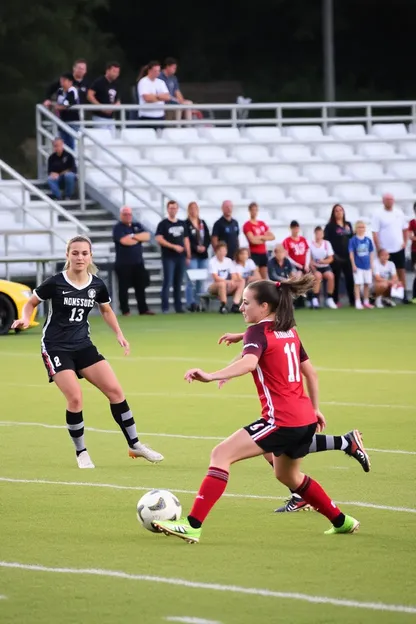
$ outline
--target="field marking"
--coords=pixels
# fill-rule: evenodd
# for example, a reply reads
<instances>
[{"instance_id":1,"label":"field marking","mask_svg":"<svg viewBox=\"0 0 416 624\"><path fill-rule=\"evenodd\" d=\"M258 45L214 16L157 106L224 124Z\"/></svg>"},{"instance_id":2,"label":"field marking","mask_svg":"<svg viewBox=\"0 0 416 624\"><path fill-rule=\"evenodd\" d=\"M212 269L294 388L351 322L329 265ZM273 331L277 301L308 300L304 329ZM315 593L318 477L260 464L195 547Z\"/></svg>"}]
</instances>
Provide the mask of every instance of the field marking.
<instances>
[{"instance_id":1,"label":"field marking","mask_svg":"<svg viewBox=\"0 0 416 624\"><path fill-rule=\"evenodd\" d=\"M144 432L138 432L138 435L143 436L169 438L173 438L189 440L221 441L225 439L224 437L214 436L187 435L185 434L175 434ZM56 425L44 423L32 422L0 421L0 426L29 426L40 427L48 429L54 429L65 430L68 428L64 425ZM367 451L393 454L416 455L416 451L399 450L391 449L381 449L366 447ZM121 435L121 432L117 430L111 430L89 427L85 427L85 430L96 433L111 434Z\"/></svg>"},{"instance_id":2,"label":"field marking","mask_svg":"<svg viewBox=\"0 0 416 624\"><path fill-rule=\"evenodd\" d=\"M325 604L336 606L377 611L416 614L416 606L387 604L379 602L365 602L299 593L277 591L260 588L252 588L233 585L226 585L218 583L207 583L172 577L164 577L129 573L122 571L88 568L49 567L37 564L25 564L17 562L0 561L0 567L12 569L18 569L28 571L61 574L87 575L163 584L178 586L195 589L224 592L230 594L241 594L271 598L295 600L316 604Z\"/></svg>"},{"instance_id":3,"label":"field marking","mask_svg":"<svg viewBox=\"0 0 416 624\"><path fill-rule=\"evenodd\" d=\"M0 595L0 600L3 600L8 598L4 595Z\"/></svg>"},{"instance_id":4,"label":"field marking","mask_svg":"<svg viewBox=\"0 0 416 624\"><path fill-rule=\"evenodd\" d=\"M204 619L200 618L183 616L184 617L174 616L168 616L163 618L166 619L164 620L171 622L180 622L186 624L221 624L221 622L217 621Z\"/></svg>"},{"instance_id":5,"label":"field marking","mask_svg":"<svg viewBox=\"0 0 416 624\"><path fill-rule=\"evenodd\" d=\"M56 481L40 479L23 479L4 477L0 477L0 482L23 484L52 485L59 486L82 487L94 487L121 490L146 491L156 489L155 486L131 486L103 483L88 482L68 481ZM389 506L357 501L334 501L340 505L348 505L358 507L375 509L385 511L389 511L409 513L416 513L416 509L397 506ZM227 498L257 500L286 500L287 496L243 494L235 494L225 492L222 496ZM172 488L177 493L195 495L197 491Z\"/></svg>"},{"instance_id":6,"label":"field marking","mask_svg":"<svg viewBox=\"0 0 416 624\"><path fill-rule=\"evenodd\" d=\"M220 357L216 358L201 358L197 356L193 357L167 356L162 354L158 356L108 356L109 360L128 362L154 361L159 363L163 361L170 362L190 362L196 365L199 363L212 363L229 364L229 359L224 359ZM416 375L416 370L377 369L363 368L341 368L325 367L315 366L316 370L323 372L330 372L350 374L371 374L402 375ZM28 352L6 352L0 350L0 356L15 357L37 357L40 361L40 353Z\"/></svg>"}]
</instances>

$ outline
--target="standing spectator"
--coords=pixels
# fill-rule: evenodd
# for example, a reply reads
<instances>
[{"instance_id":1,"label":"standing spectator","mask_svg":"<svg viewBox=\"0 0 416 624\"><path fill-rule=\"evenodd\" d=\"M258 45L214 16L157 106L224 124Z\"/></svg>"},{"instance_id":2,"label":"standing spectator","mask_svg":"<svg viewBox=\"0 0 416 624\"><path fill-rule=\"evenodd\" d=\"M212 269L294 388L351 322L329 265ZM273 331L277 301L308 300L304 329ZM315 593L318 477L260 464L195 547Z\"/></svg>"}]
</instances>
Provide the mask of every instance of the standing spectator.
<instances>
[{"instance_id":1,"label":"standing spectator","mask_svg":"<svg viewBox=\"0 0 416 624\"><path fill-rule=\"evenodd\" d=\"M241 248L237 250L235 255L234 272L239 275L242 280L243 280L245 285L254 281L262 279L260 275L259 270L252 258L250 258L249 250L246 248Z\"/></svg>"},{"instance_id":2,"label":"standing spectator","mask_svg":"<svg viewBox=\"0 0 416 624\"><path fill-rule=\"evenodd\" d=\"M145 289L149 284L149 276L144 264L142 247L142 243L150 240L150 234L144 230L143 226L138 222L133 220L132 208L124 205L120 210L120 215L119 220L115 225L113 229L113 240L115 244L116 257L115 262L115 270L118 281L118 286L120 310L124 316L129 316L130 312L128 300L128 290L131 286L134 288L138 309L139 315L152 315L155 313L150 311L146 302Z\"/></svg>"},{"instance_id":3,"label":"standing spectator","mask_svg":"<svg viewBox=\"0 0 416 624\"><path fill-rule=\"evenodd\" d=\"M186 223L177 219L178 206L175 201L171 200L167 204L167 210L168 216L158 224L156 232L156 240L161 247L163 272L163 282L161 294L162 302L162 313L168 313L169 309L169 294L173 285L174 305L176 313L183 313L181 295L181 289L185 270L186 262L190 263L191 257L190 245Z\"/></svg>"},{"instance_id":4,"label":"standing spectator","mask_svg":"<svg viewBox=\"0 0 416 624\"><path fill-rule=\"evenodd\" d=\"M85 59L77 59L74 63L72 68L73 82L73 86L78 90L79 102L82 105L88 103L87 98L87 92L89 85L89 81L87 77L87 63ZM48 107L51 105L51 98L57 94L59 88L61 87L60 80L56 80L48 88L46 94L46 98L43 104Z\"/></svg>"},{"instance_id":5,"label":"standing spectator","mask_svg":"<svg viewBox=\"0 0 416 624\"><path fill-rule=\"evenodd\" d=\"M64 150L64 143L61 137L56 137L53 143L54 152L48 157L48 185L53 195L58 200L65 199L72 199L74 192L76 177L76 164L73 156ZM62 196L61 187L64 186L64 193Z\"/></svg>"},{"instance_id":6,"label":"standing spectator","mask_svg":"<svg viewBox=\"0 0 416 624\"><path fill-rule=\"evenodd\" d=\"M60 119L71 127L74 131L78 131L79 127L79 111L71 108L79 103L79 98L77 89L73 85L74 80L72 74L66 73L61 76L60 81L61 86L58 90L57 97L56 108L59 112ZM64 142L73 151L75 144L74 138L67 132L59 127L59 133Z\"/></svg>"},{"instance_id":7,"label":"standing spectator","mask_svg":"<svg viewBox=\"0 0 416 624\"><path fill-rule=\"evenodd\" d=\"M378 254L378 259L375 260L374 265L374 283L375 305L378 308L383 308L385 304L389 307L393 307L397 304L391 299L391 288L399 285L396 268L393 262L389 260L389 254L386 250L381 249Z\"/></svg>"},{"instance_id":8,"label":"standing spectator","mask_svg":"<svg viewBox=\"0 0 416 624\"><path fill-rule=\"evenodd\" d=\"M146 127L162 128L162 126L154 123L157 121L161 121L165 119L165 105L169 100L170 97L168 89L164 81L159 78L160 74L160 63L157 61L151 61L141 70L137 84L138 100L140 105L147 106L139 111L139 119L142 121L149 121Z\"/></svg>"},{"instance_id":9,"label":"standing spectator","mask_svg":"<svg viewBox=\"0 0 416 624\"><path fill-rule=\"evenodd\" d=\"M239 246L239 225L237 221L232 218L233 204L229 199L222 202L222 210L223 216L214 223L212 234L212 243L214 250L220 241L225 242L227 246L227 254L229 258L233 259Z\"/></svg>"},{"instance_id":10,"label":"standing spectator","mask_svg":"<svg viewBox=\"0 0 416 624\"><path fill-rule=\"evenodd\" d=\"M199 216L199 206L195 201L188 204L188 217L186 221L186 225L190 243L191 257L188 267L190 269L206 269L208 265L208 249L211 243L210 235L208 227L204 220L201 220ZM204 281L198 281L194 284L188 279L186 287L186 300L188 311L193 312L200 310L195 300L195 290L198 294L202 293Z\"/></svg>"},{"instance_id":11,"label":"standing spectator","mask_svg":"<svg viewBox=\"0 0 416 624\"><path fill-rule=\"evenodd\" d=\"M176 75L177 69L177 60L171 57L169 57L165 60L163 69L160 75L160 79L164 81L170 95L169 104L193 105L193 102L184 98L181 92L178 80ZM176 119L176 121L181 121L181 110L176 110L176 111L169 113L169 118ZM184 118L189 121L192 120L192 109L188 109L184 111Z\"/></svg>"},{"instance_id":12,"label":"standing spectator","mask_svg":"<svg viewBox=\"0 0 416 624\"><path fill-rule=\"evenodd\" d=\"M370 286L372 283L372 272L374 260L374 247L370 238L365 236L366 226L363 221L357 221L355 229L355 235L349 240L349 250L354 279L355 307L358 311L364 308L371 309L375 306L370 304L369 297ZM363 287L363 303L361 300L361 287Z\"/></svg>"},{"instance_id":13,"label":"standing spectator","mask_svg":"<svg viewBox=\"0 0 416 624\"><path fill-rule=\"evenodd\" d=\"M105 75L98 78L93 82L88 90L87 95L88 102L95 105L120 105L120 97L118 81L120 73L120 64L115 61L107 62ZM92 117L92 121L101 122L94 127L104 128L113 131L115 127L114 120L114 111L103 109L95 111Z\"/></svg>"},{"instance_id":14,"label":"standing spectator","mask_svg":"<svg viewBox=\"0 0 416 624\"><path fill-rule=\"evenodd\" d=\"M227 302L227 295L233 295L233 303L231 308L231 312L238 313L242 295L245 287L245 283L235 271L235 267L234 263L227 255L227 246L225 242L219 242L215 249L215 255L209 260L209 271L211 278L211 283L208 289L211 295L217 295L221 303L219 313L223 314L228 313Z\"/></svg>"},{"instance_id":15,"label":"standing spectator","mask_svg":"<svg viewBox=\"0 0 416 624\"><path fill-rule=\"evenodd\" d=\"M267 270L268 258L267 254L266 241L271 241L275 239L274 235L270 230L268 225L262 221L258 221L257 218L259 210L257 203L253 202L248 207L250 218L243 226L243 231L249 243L250 254L252 259L259 269L261 279L267 279Z\"/></svg>"},{"instance_id":16,"label":"standing spectator","mask_svg":"<svg viewBox=\"0 0 416 624\"><path fill-rule=\"evenodd\" d=\"M408 305L409 301L406 294L405 248L407 243L408 225L402 211L394 206L394 197L390 194L384 194L382 198L383 204L383 208L374 217L372 221L372 226L374 242L377 252L381 249L385 249L389 252L391 261L395 264L399 280L405 288L405 296L402 302Z\"/></svg>"},{"instance_id":17,"label":"standing spectator","mask_svg":"<svg viewBox=\"0 0 416 624\"><path fill-rule=\"evenodd\" d=\"M313 291L312 307L320 307L319 300L319 295L322 283L326 280L326 306L332 309L338 309L333 299L334 283L334 275L331 269L331 264L334 259L334 254L332 246L330 242L324 239L324 233L322 227L318 226L314 229L315 239L310 242L311 260L311 265L315 280Z\"/></svg>"},{"instance_id":18,"label":"standing spectator","mask_svg":"<svg viewBox=\"0 0 416 624\"><path fill-rule=\"evenodd\" d=\"M270 280L283 282L288 280L288 279L296 274L296 271L287 257L287 253L286 250L282 244L277 244L274 250L274 256L268 261L268 276Z\"/></svg>"},{"instance_id":19,"label":"standing spectator","mask_svg":"<svg viewBox=\"0 0 416 624\"><path fill-rule=\"evenodd\" d=\"M339 290L341 275L343 273L345 280L345 285L351 307L355 305L354 290L354 283L352 270L348 247L350 238L353 236L353 229L350 222L346 221L345 210L340 204L335 204L332 209L330 219L324 230L324 238L330 242L334 251L334 260L331 267L333 271L335 280L333 300L339 307Z\"/></svg>"},{"instance_id":20,"label":"standing spectator","mask_svg":"<svg viewBox=\"0 0 416 624\"><path fill-rule=\"evenodd\" d=\"M414 271L416 271L416 217L409 222L409 237L412 243L411 246L411 260ZM413 283L412 303L416 303L416 278L415 276ZM416 216L416 203L413 204L413 209Z\"/></svg>"},{"instance_id":21,"label":"standing spectator","mask_svg":"<svg viewBox=\"0 0 416 624\"><path fill-rule=\"evenodd\" d=\"M290 224L291 236L287 237L282 243L287 252L289 259L294 267L297 269L298 274L308 273L310 270L310 254L309 245L306 239L300 235L300 224L294 219Z\"/></svg>"}]
</instances>

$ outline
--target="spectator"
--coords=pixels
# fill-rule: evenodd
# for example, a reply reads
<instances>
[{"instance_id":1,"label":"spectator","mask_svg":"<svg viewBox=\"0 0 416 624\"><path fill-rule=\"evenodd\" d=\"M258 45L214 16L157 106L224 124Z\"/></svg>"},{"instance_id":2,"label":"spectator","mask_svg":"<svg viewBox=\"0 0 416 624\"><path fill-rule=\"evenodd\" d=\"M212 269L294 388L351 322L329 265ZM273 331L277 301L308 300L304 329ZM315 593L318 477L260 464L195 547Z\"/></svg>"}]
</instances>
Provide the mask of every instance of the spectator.
<instances>
[{"instance_id":1,"label":"spectator","mask_svg":"<svg viewBox=\"0 0 416 624\"><path fill-rule=\"evenodd\" d=\"M268 276L270 280L283 282L288 280L288 279L296 274L296 271L287 257L287 253L286 250L282 244L277 244L274 250L274 256L268 261Z\"/></svg>"},{"instance_id":2,"label":"spectator","mask_svg":"<svg viewBox=\"0 0 416 624\"><path fill-rule=\"evenodd\" d=\"M173 104L192 105L193 102L184 98L180 90L179 83L176 75L177 69L177 62L173 57L169 57L165 60L163 69L160 75L160 79L164 81L168 90L170 97L168 104ZM177 110L168 113L169 118L176 119L176 121L180 121L182 116L182 111ZM189 121L192 120L192 109L188 109L184 111L184 118Z\"/></svg>"},{"instance_id":3,"label":"spectator","mask_svg":"<svg viewBox=\"0 0 416 624\"><path fill-rule=\"evenodd\" d=\"M354 283L352 270L348 248L350 238L353 236L353 229L351 223L346 220L344 208L339 204L335 204L332 209L330 219L324 230L324 238L329 241L334 251L334 260L331 266L334 274L334 301L339 307L339 291L341 272L344 276L346 289L351 307L355 305L354 292Z\"/></svg>"},{"instance_id":4,"label":"spectator","mask_svg":"<svg viewBox=\"0 0 416 624\"><path fill-rule=\"evenodd\" d=\"M282 243L287 252L290 261L297 271L298 275L310 272L310 251L307 239L300 235L300 224L294 219L290 224L291 236L287 237Z\"/></svg>"},{"instance_id":5,"label":"spectator","mask_svg":"<svg viewBox=\"0 0 416 624\"><path fill-rule=\"evenodd\" d=\"M257 221L257 218L259 210L257 203L253 202L248 207L250 218L243 226L243 231L249 243L250 254L252 259L259 269L261 279L267 279L267 270L268 258L266 245L266 241L271 241L275 239L274 234L270 231L269 226L262 221Z\"/></svg>"},{"instance_id":6,"label":"spectator","mask_svg":"<svg viewBox=\"0 0 416 624\"><path fill-rule=\"evenodd\" d=\"M259 270L252 258L250 258L249 250L246 248L241 248L237 250L234 259L234 272L239 275L241 279L243 279L245 285L251 282L256 281L262 279L260 275Z\"/></svg>"},{"instance_id":7,"label":"spectator","mask_svg":"<svg viewBox=\"0 0 416 624\"><path fill-rule=\"evenodd\" d=\"M147 127L162 128L162 126L154 123L165 120L165 105L169 100L170 97L168 89L164 81L159 78L160 74L160 63L157 61L150 61L140 72L137 87L139 105L147 106L139 111L139 119L142 121L148 121L148 124L142 124Z\"/></svg>"},{"instance_id":8,"label":"spectator","mask_svg":"<svg viewBox=\"0 0 416 624\"><path fill-rule=\"evenodd\" d=\"M338 309L333 299L334 283L334 276L331 267L334 257L332 246L324 237L323 228L319 226L314 229L315 236L314 240L310 242L311 260L311 266L315 279L315 283L313 289L312 307L316 308L320 308L319 295L322 283L326 281L326 306L332 309Z\"/></svg>"},{"instance_id":9,"label":"spectator","mask_svg":"<svg viewBox=\"0 0 416 624\"><path fill-rule=\"evenodd\" d=\"M120 97L118 81L120 73L120 64L115 61L107 62L105 75L98 78L92 83L87 93L87 98L89 103L97 105L120 105ZM114 131L115 126L114 121L114 111L103 109L95 111L92 117L92 121L99 122L95 127L107 129Z\"/></svg>"},{"instance_id":10,"label":"spectator","mask_svg":"<svg viewBox=\"0 0 416 624\"><path fill-rule=\"evenodd\" d=\"M217 295L221 303L219 311L222 314L228 313L227 304L227 295L233 295L233 303L230 311L234 313L239 313L239 308L242 295L245 287L245 283L235 271L235 267L234 263L227 255L227 246L225 242L220 242L216 245L215 254L209 261L209 271L211 278L211 283L208 289L211 295Z\"/></svg>"},{"instance_id":11,"label":"spectator","mask_svg":"<svg viewBox=\"0 0 416 624\"><path fill-rule=\"evenodd\" d=\"M375 306L378 308L383 308L385 304L389 307L393 307L397 304L391 299L391 291L392 287L401 285L398 280L396 268L393 262L389 260L389 255L388 251L381 249L378 254L378 259L375 260L374 265L374 284Z\"/></svg>"},{"instance_id":12,"label":"spectator","mask_svg":"<svg viewBox=\"0 0 416 624\"><path fill-rule=\"evenodd\" d=\"M177 219L178 206L175 201L171 200L167 203L167 210L168 216L159 223L156 232L156 240L161 247L163 272L163 280L161 296L162 300L162 313L168 313L169 309L169 294L173 285L174 305L176 313L183 313L181 295L181 291L185 269L186 262L190 263L191 258L190 245L186 224L185 222Z\"/></svg>"},{"instance_id":13,"label":"spectator","mask_svg":"<svg viewBox=\"0 0 416 624\"><path fill-rule=\"evenodd\" d=\"M116 257L115 262L115 270L118 281L119 303L121 312L125 316L130 316L130 310L128 300L128 288L134 287L139 315L151 315L155 313L150 311L146 303L145 290L150 284L149 276L144 264L142 247L142 243L150 240L150 235L139 222L133 220L132 208L124 205L120 210L120 217L113 229L113 240L115 244Z\"/></svg>"},{"instance_id":14,"label":"spectator","mask_svg":"<svg viewBox=\"0 0 416 624\"><path fill-rule=\"evenodd\" d=\"M191 257L188 266L189 269L206 269L208 265L208 249L211 243L210 235L208 227L205 221L201 220L199 216L199 206L195 201L188 204L188 219L185 221L190 243ZM198 281L194 284L188 279L186 287L186 297L187 307L190 312L198 311L200 307L196 304L195 297L195 291L199 294L202 292L204 283L203 281Z\"/></svg>"},{"instance_id":15,"label":"spectator","mask_svg":"<svg viewBox=\"0 0 416 624\"><path fill-rule=\"evenodd\" d=\"M411 247L411 260L414 271L416 271L416 217L410 221L409 226L409 237L412 242ZM413 282L413 286L412 303L416 303L416 276ZM416 216L416 203L414 203L413 208Z\"/></svg>"},{"instance_id":16,"label":"spectator","mask_svg":"<svg viewBox=\"0 0 416 624\"><path fill-rule=\"evenodd\" d=\"M53 195L58 200L65 199L72 199L74 192L76 177L76 164L73 156L64 150L64 143L61 137L56 137L53 143L54 152L48 157L48 185ZM61 187L64 186L64 193L62 196Z\"/></svg>"},{"instance_id":17,"label":"spectator","mask_svg":"<svg viewBox=\"0 0 416 624\"><path fill-rule=\"evenodd\" d=\"M389 252L391 261L395 264L399 280L405 288L406 284L405 257L405 250L407 242L408 226L402 211L394 206L394 197L390 194L384 194L382 198L383 204L383 208L374 217L372 221L372 226L374 242L377 252L381 249L385 249ZM409 304L405 289L405 296L402 303Z\"/></svg>"},{"instance_id":18,"label":"spectator","mask_svg":"<svg viewBox=\"0 0 416 624\"><path fill-rule=\"evenodd\" d=\"M229 258L233 258L239 246L239 225L237 221L232 218L233 205L230 200L225 200L222 204L222 210L223 216L214 223L212 234L212 243L214 250L220 241L225 242L227 246L227 254Z\"/></svg>"},{"instance_id":19,"label":"spectator","mask_svg":"<svg viewBox=\"0 0 416 624\"><path fill-rule=\"evenodd\" d=\"M74 80L72 74L66 73L61 76L60 81L61 86L58 90L57 96L56 109L59 113L60 119L71 127L74 131L78 131L79 127L79 111L71 108L79 104L79 98L77 89L73 85ZM74 138L67 132L59 127L59 133L64 142L73 151L75 144Z\"/></svg>"},{"instance_id":20,"label":"spectator","mask_svg":"<svg viewBox=\"0 0 416 624\"><path fill-rule=\"evenodd\" d=\"M78 90L79 104L87 104L87 92L89 84L87 76L87 63L85 59L78 59L74 62L72 70L73 80L73 86ZM48 88L46 94L46 100L42 103L47 107L51 106L51 98L56 94L61 86L60 79L52 83Z\"/></svg>"},{"instance_id":21,"label":"spectator","mask_svg":"<svg viewBox=\"0 0 416 624\"><path fill-rule=\"evenodd\" d=\"M374 260L374 247L370 238L365 236L366 226L363 221L357 221L355 229L355 235L349 240L349 250L354 279L355 307L358 311L364 308L371 309L375 306L370 304L369 297L370 286L372 283L372 272ZM361 300L361 288L363 285L363 303Z\"/></svg>"}]
</instances>

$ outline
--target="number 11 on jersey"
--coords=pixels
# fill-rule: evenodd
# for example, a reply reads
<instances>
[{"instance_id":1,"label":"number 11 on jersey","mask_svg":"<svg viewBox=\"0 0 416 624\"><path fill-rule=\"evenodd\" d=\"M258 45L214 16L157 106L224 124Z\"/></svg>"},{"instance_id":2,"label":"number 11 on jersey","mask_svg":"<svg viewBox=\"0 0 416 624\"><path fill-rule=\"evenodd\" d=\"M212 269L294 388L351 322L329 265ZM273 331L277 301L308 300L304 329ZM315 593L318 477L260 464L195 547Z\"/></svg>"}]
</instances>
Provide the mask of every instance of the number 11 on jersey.
<instances>
[{"instance_id":1,"label":"number 11 on jersey","mask_svg":"<svg viewBox=\"0 0 416 624\"><path fill-rule=\"evenodd\" d=\"M284 349L284 353L286 354L288 365L288 382L300 382L301 379L300 374L300 369L299 362L296 350L296 346L295 343L286 343Z\"/></svg>"}]
</instances>

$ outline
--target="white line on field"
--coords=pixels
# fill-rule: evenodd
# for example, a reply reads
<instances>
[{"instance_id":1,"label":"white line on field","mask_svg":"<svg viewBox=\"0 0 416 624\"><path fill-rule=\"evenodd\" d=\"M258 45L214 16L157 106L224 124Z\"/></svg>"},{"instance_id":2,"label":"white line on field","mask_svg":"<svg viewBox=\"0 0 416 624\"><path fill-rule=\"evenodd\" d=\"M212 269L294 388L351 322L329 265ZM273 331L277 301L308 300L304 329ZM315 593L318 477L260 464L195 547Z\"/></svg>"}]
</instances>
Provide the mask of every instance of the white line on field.
<instances>
[{"instance_id":1,"label":"white line on field","mask_svg":"<svg viewBox=\"0 0 416 624\"><path fill-rule=\"evenodd\" d=\"M273 598L295 600L318 604L326 604L336 606L379 611L416 614L416 606L396 605L377 602L366 602L289 592L283 592L259 588L252 588L216 583L207 583L171 577L163 577L130 573L119 571L102 569L50 567L37 564L26 564L15 562L0 561L0 567L47 573L97 576L171 585L203 590L224 592L228 594L241 594Z\"/></svg>"},{"instance_id":2,"label":"white line on field","mask_svg":"<svg viewBox=\"0 0 416 624\"><path fill-rule=\"evenodd\" d=\"M0 595L0 600L3 600L8 598L4 595Z\"/></svg>"},{"instance_id":3,"label":"white line on field","mask_svg":"<svg viewBox=\"0 0 416 624\"><path fill-rule=\"evenodd\" d=\"M107 489L123 490L144 491L156 489L155 486L129 486L113 484L88 482L77 482L57 481L38 479L21 479L4 477L0 477L0 482L24 484L52 485L59 486L86 487L109 488ZM334 501L340 505L348 505L358 507L389 511L411 513L416 513L416 509L404 507L380 505L376 504L358 501ZM234 494L225 492L222 496L235 499L274 500L284 500L288 497L265 495L243 494ZM171 488L177 493L195 495L196 491Z\"/></svg>"},{"instance_id":4,"label":"white line on field","mask_svg":"<svg viewBox=\"0 0 416 624\"><path fill-rule=\"evenodd\" d=\"M143 436L169 438L173 438L189 440L221 441L225 438L218 436L206 436L194 435L145 432L138 432L138 435ZM56 425L44 423L30 422L0 421L0 426L9 426L40 427L50 429L66 430L68 428L64 425ZM416 455L416 451L399 450L391 449L381 449L366 447L368 451L393 454ZM111 434L121 434L121 432L117 430L111 430L89 427L85 427L85 430L96 433Z\"/></svg>"},{"instance_id":5,"label":"white line on field","mask_svg":"<svg viewBox=\"0 0 416 624\"><path fill-rule=\"evenodd\" d=\"M176 616L169 616L164 618L166 621L173 622L178 622L186 624L221 624L221 622L217 621L209 620L200 618L183 616L182 617Z\"/></svg>"},{"instance_id":6,"label":"white line on field","mask_svg":"<svg viewBox=\"0 0 416 624\"><path fill-rule=\"evenodd\" d=\"M190 357L172 356L166 356L162 354L158 356L108 356L109 360L128 362L153 361L158 363L165 362L190 362L196 365L199 363L229 363L229 361L221 357L215 358L201 358L197 356ZM375 374L398 375L416 375L416 370L381 369L353 368L346 368L324 367L316 366L317 370L323 372L329 372L351 374ZM0 356L17 357L35 357L40 359L40 353L32 352L8 352L0 351Z\"/></svg>"}]
</instances>

